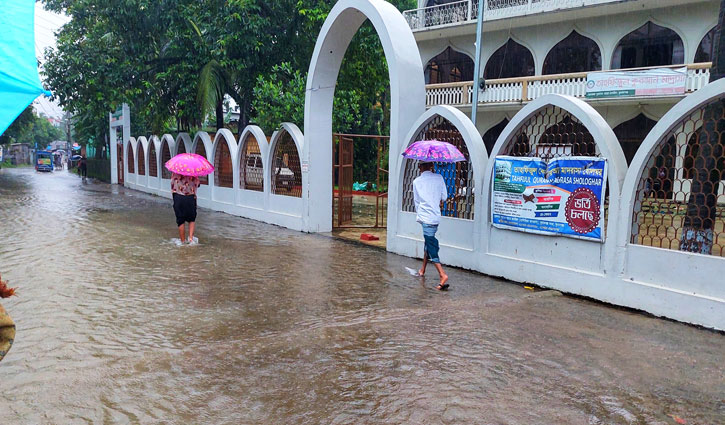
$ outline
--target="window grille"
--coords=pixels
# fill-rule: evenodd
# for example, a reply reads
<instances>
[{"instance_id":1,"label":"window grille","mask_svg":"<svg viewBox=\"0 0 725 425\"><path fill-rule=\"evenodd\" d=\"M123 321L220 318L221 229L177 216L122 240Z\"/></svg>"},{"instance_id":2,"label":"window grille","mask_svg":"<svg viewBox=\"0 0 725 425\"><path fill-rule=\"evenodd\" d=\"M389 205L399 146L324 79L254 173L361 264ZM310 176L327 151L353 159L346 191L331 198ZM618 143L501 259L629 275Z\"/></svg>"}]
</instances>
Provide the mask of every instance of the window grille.
<instances>
[{"instance_id":1,"label":"window grille","mask_svg":"<svg viewBox=\"0 0 725 425\"><path fill-rule=\"evenodd\" d=\"M149 144L149 177L158 177L158 166L157 157L155 145L152 140Z\"/></svg>"},{"instance_id":2,"label":"window grille","mask_svg":"<svg viewBox=\"0 0 725 425\"><path fill-rule=\"evenodd\" d=\"M214 177L215 186L220 187L229 188L233 188L233 168L231 154L228 145L224 139L218 141L214 157Z\"/></svg>"},{"instance_id":3,"label":"window grille","mask_svg":"<svg viewBox=\"0 0 725 425\"><path fill-rule=\"evenodd\" d=\"M138 145L138 174L140 175L144 175L146 174L145 165L145 158L143 144L139 142Z\"/></svg>"},{"instance_id":4,"label":"window grille","mask_svg":"<svg viewBox=\"0 0 725 425\"><path fill-rule=\"evenodd\" d=\"M302 197L302 181L300 160L296 145L292 137L288 132L281 130L283 132L280 136L273 153L272 159L273 161L271 173L272 193L279 195L298 197Z\"/></svg>"},{"instance_id":5,"label":"window grille","mask_svg":"<svg viewBox=\"0 0 725 425\"><path fill-rule=\"evenodd\" d=\"M695 249L688 243L689 251L716 256L725 257L725 142L719 132L725 125L725 97L707 103L683 118L660 140L651 154L639 178L633 213L631 243L672 250L685 250L682 244L683 233L688 224L697 229L703 230L706 238L711 238L711 244L701 240L695 244L700 248ZM688 205L691 200L700 202Z\"/></svg>"},{"instance_id":6,"label":"window grille","mask_svg":"<svg viewBox=\"0 0 725 425\"><path fill-rule=\"evenodd\" d=\"M202 141L203 140L198 140L196 146L195 153L204 157L208 159L205 147ZM206 176L201 176L199 177L201 185L208 185L208 175Z\"/></svg>"},{"instance_id":7,"label":"window grille","mask_svg":"<svg viewBox=\"0 0 725 425\"><path fill-rule=\"evenodd\" d=\"M448 190L448 198L444 203L440 213L444 216L455 218L472 220L474 216L474 207L475 191L473 173L473 168L470 161L470 156L462 136L452 123L442 117L438 116L429 122L416 136L415 141L424 140L440 140L453 144L463 153L467 160L456 163L435 163L435 171L443 176ZM419 175L418 168L418 161L406 159L404 164L403 195L402 210L408 212L415 212L415 208L413 192L413 180Z\"/></svg>"},{"instance_id":8,"label":"window grille","mask_svg":"<svg viewBox=\"0 0 725 425\"><path fill-rule=\"evenodd\" d=\"M161 167L162 179L171 179L171 172L164 166L171 158L171 154L169 146L166 140L162 141L161 151L162 155L161 162Z\"/></svg>"},{"instance_id":9,"label":"window grille","mask_svg":"<svg viewBox=\"0 0 725 425\"><path fill-rule=\"evenodd\" d=\"M244 140L241 147L240 164L240 188L243 189L263 192L263 181L264 171L261 151L258 142L254 136L249 134Z\"/></svg>"},{"instance_id":10,"label":"window grille","mask_svg":"<svg viewBox=\"0 0 725 425\"><path fill-rule=\"evenodd\" d=\"M127 147L127 154L128 172L131 173L135 173L135 164L133 152L133 149L130 143L129 143Z\"/></svg>"}]
</instances>

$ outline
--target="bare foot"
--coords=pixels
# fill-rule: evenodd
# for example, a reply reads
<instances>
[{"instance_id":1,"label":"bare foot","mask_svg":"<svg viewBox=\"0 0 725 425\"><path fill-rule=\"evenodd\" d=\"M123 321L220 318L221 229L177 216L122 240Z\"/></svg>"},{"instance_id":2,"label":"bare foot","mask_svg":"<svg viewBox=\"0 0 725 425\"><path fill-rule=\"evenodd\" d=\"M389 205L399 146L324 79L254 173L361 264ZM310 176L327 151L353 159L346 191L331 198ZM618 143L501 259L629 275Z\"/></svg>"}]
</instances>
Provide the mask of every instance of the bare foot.
<instances>
[{"instance_id":1,"label":"bare foot","mask_svg":"<svg viewBox=\"0 0 725 425\"><path fill-rule=\"evenodd\" d=\"M420 269L418 272L418 276L422 276L421 277L425 275L425 271L424 269Z\"/></svg>"}]
</instances>

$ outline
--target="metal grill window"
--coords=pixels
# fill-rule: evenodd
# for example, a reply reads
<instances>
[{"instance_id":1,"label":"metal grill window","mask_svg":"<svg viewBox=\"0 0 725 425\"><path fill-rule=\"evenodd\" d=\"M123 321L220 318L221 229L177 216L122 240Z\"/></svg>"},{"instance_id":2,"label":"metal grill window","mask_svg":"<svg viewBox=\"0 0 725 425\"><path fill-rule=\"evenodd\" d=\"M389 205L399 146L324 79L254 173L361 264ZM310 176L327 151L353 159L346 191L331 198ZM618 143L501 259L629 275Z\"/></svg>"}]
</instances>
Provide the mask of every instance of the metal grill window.
<instances>
[{"instance_id":1,"label":"metal grill window","mask_svg":"<svg viewBox=\"0 0 725 425\"><path fill-rule=\"evenodd\" d=\"M149 145L149 176L154 177L158 177L158 166L157 157L155 145L152 141Z\"/></svg>"},{"instance_id":2,"label":"metal grill window","mask_svg":"<svg viewBox=\"0 0 725 425\"><path fill-rule=\"evenodd\" d=\"M296 145L290 134L282 129L283 132L275 146L272 158L273 161L271 173L272 193L279 195L298 197L302 197L302 181L300 160Z\"/></svg>"},{"instance_id":3,"label":"metal grill window","mask_svg":"<svg viewBox=\"0 0 725 425\"><path fill-rule=\"evenodd\" d=\"M463 153L467 160L456 163L435 163L435 171L443 176L448 190L448 199L444 202L441 212L443 216L455 218L472 220L474 216L474 200L475 191L473 173L473 168L470 161L470 156L462 136L455 126L443 117L438 116L429 122L416 136L415 140L440 140L453 144ZM402 211L415 212L415 208L413 192L413 180L419 175L418 168L418 161L412 160L405 160L404 170Z\"/></svg>"},{"instance_id":4,"label":"metal grill window","mask_svg":"<svg viewBox=\"0 0 725 425\"><path fill-rule=\"evenodd\" d=\"M171 172L164 165L171 159L171 154L169 146L165 139L164 141L163 139L161 149L161 165L162 179L171 179Z\"/></svg>"},{"instance_id":5,"label":"metal grill window","mask_svg":"<svg viewBox=\"0 0 725 425\"><path fill-rule=\"evenodd\" d=\"M220 140L217 144L214 157L214 165L215 169L214 174L215 181L215 186L220 187L229 188L233 188L233 168L231 154L228 146L225 140Z\"/></svg>"},{"instance_id":6,"label":"metal grill window","mask_svg":"<svg viewBox=\"0 0 725 425\"><path fill-rule=\"evenodd\" d=\"M197 143L195 150L195 153L204 157L208 159L207 156L205 147L202 141L200 139ZM208 175L206 176L201 176L199 177L201 185L208 185Z\"/></svg>"},{"instance_id":7,"label":"metal grill window","mask_svg":"<svg viewBox=\"0 0 725 425\"><path fill-rule=\"evenodd\" d=\"M243 189L263 192L263 181L264 171L261 151L258 142L254 136L249 134L242 143L240 161L240 188Z\"/></svg>"},{"instance_id":8,"label":"metal grill window","mask_svg":"<svg viewBox=\"0 0 725 425\"><path fill-rule=\"evenodd\" d=\"M127 152L128 172L131 173L135 173L135 167L133 151L131 144L129 143L127 148Z\"/></svg>"},{"instance_id":9,"label":"metal grill window","mask_svg":"<svg viewBox=\"0 0 725 425\"><path fill-rule=\"evenodd\" d=\"M648 160L638 182L633 214L631 243L666 249L687 251L716 256L725 257L725 143L721 135L725 124L725 98L720 98L702 106L679 121L658 143ZM700 231L698 238L682 240L692 229Z\"/></svg>"},{"instance_id":10,"label":"metal grill window","mask_svg":"<svg viewBox=\"0 0 725 425\"><path fill-rule=\"evenodd\" d=\"M144 175L146 174L145 167L145 158L143 146L140 142L138 148L138 174L140 175Z\"/></svg>"}]
</instances>

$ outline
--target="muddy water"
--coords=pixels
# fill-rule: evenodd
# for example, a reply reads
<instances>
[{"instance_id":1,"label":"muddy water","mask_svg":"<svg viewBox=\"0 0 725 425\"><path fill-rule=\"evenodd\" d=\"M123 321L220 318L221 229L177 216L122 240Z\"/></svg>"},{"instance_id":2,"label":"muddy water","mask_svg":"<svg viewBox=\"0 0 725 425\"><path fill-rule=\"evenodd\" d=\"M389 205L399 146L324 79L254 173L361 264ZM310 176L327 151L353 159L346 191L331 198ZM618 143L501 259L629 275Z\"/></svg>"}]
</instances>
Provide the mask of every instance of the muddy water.
<instances>
[{"instance_id":1,"label":"muddy water","mask_svg":"<svg viewBox=\"0 0 725 425\"><path fill-rule=\"evenodd\" d=\"M415 266L415 261L319 235L308 235L204 210L199 214L199 246L176 248L171 240L175 233L170 201L102 184L82 184L76 177L63 173L40 175L28 170L1 170L0 175L0 273L20 288L20 297L2 302L17 323L17 342L0 366L0 424L151 423L188 424L349 424L354 423L471 424L672 424L675 416L693 424L725 423L724 335L544 291L530 292L519 286L459 270L451 270L452 291L443 294L432 291L433 275L425 286L405 273L404 266Z\"/></svg>"}]
</instances>

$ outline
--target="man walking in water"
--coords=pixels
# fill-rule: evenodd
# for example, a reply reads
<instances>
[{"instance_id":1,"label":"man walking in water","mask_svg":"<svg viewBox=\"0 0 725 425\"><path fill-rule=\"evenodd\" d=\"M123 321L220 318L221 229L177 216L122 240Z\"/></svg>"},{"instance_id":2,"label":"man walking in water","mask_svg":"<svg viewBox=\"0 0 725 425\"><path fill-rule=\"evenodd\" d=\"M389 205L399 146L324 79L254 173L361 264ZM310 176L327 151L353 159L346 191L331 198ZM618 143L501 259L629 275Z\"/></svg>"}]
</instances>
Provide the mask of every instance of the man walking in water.
<instances>
[{"instance_id":1,"label":"man walking in water","mask_svg":"<svg viewBox=\"0 0 725 425\"><path fill-rule=\"evenodd\" d=\"M424 277L428 261L433 263L440 276L440 282L436 288L441 291L449 289L448 278L441 265L439 257L439 243L435 236L440 222L441 212L441 203L447 199L447 188L443 177L439 174L433 172L435 166L430 162L419 162L420 175L413 181L414 200L416 212L416 221L421 223L425 242L424 249L423 265L418 274Z\"/></svg>"}]
</instances>

